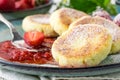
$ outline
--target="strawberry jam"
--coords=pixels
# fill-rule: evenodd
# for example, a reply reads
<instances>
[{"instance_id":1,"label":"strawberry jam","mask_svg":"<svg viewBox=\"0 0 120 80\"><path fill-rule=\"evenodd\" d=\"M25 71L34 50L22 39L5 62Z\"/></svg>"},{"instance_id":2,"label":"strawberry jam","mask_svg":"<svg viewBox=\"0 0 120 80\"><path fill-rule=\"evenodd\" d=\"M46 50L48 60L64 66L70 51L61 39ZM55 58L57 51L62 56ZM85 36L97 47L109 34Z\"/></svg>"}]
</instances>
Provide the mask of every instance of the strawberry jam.
<instances>
[{"instance_id":1,"label":"strawberry jam","mask_svg":"<svg viewBox=\"0 0 120 80\"><path fill-rule=\"evenodd\" d=\"M42 46L39 48L43 48L47 50L45 51L32 52L19 48L15 47L17 46L12 45L11 41L9 40L2 42L0 42L0 57L7 60L14 62L28 63L41 64L47 63L53 61L53 59L51 53L51 48L52 44L54 41L54 39L45 39L43 42Z\"/></svg>"}]
</instances>

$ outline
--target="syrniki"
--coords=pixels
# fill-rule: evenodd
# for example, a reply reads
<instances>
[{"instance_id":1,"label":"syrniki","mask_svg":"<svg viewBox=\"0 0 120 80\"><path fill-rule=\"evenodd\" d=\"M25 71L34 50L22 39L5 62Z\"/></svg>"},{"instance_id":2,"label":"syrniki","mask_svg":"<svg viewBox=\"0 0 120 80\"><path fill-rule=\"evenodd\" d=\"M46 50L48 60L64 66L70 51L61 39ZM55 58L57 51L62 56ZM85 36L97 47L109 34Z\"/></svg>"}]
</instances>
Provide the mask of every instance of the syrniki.
<instances>
[{"instance_id":1,"label":"syrniki","mask_svg":"<svg viewBox=\"0 0 120 80\"><path fill-rule=\"evenodd\" d=\"M58 33L60 35L68 29L70 24L74 21L84 16L88 16L88 14L84 13L84 12L73 9L67 8L63 8L59 9L52 13L50 19L50 23L52 27L53 27L57 34Z\"/></svg>"},{"instance_id":2,"label":"syrniki","mask_svg":"<svg viewBox=\"0 0 120 80\"><path fill-rule=\"evenodd\" d=\"M95 66L97 65L107 57L111 49L112 42L112 38L111 35L108 30L101 25L102 26L95 24L85 24L83 25L78 25L71 29L69 29L59 37L58 37L53 44L52 49L52 53L53 57L57 63L58 63L60 67L72 68L81 67L86 67Z\"/></svg>"},{"instance_id":3,"label":"syrniki","mask_svg":"<svg viewBox=\"0 0 120 80\"><path fill-rule=\"evenodd\" d=\"M112 36L113 43L112 46L110 54L111 53L118 53L116 52L120 51L120 27L119 27L113 22L109 20L99 17L95 16L97 17L84 16L86 17L83 17L77 20L70 25L70 28L74 27L81 24L96 24L104 26L107 30L108 28L108 30Z\"/></svg>"},{"instance_id":4,"label":"syrniki","mask_svg":"<svg viewBox=\"0 0 120 80\"><path fill-rule=\"evenodd\" d=\"M24 18L22 23L22 27L24 31L29 31L36 30L42 32L43 32L46 37L55 37L59 35L54 31L49 22L50 15L48 14L37 14L35 15L31 15Z\"/></svg>"}]
</instances>

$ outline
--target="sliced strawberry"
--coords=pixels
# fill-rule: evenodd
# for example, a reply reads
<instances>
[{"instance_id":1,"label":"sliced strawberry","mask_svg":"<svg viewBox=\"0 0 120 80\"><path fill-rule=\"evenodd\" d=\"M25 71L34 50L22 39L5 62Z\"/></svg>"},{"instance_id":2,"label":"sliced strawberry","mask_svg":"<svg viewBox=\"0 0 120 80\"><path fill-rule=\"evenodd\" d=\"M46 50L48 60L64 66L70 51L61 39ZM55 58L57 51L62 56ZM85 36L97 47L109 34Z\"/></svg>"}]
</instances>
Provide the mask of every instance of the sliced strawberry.
<instances>
[{"instance_id":1,"label":"sliced strawberry","mask_svg":"<svg viewBox=\"0 0 120 80\"><path fill-rule=\"evenodd\" d=\"M28 31L30 32L25 32L24 35L24 40L26 43L27 44L32 47L36 47L40 45L44 40L44 36L45 38L44 34L38 31Z\"/></svg>"}]
</instances>

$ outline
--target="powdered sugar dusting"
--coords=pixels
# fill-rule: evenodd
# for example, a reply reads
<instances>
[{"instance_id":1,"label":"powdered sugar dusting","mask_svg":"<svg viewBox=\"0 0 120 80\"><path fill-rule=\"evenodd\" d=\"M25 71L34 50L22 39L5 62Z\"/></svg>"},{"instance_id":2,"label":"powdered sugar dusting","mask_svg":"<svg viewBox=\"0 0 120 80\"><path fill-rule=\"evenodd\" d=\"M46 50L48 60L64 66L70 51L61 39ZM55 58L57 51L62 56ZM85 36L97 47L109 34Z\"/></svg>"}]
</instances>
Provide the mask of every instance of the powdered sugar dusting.
<instances>
[{"instance_id":1,"label":"powdered sugar dusting","mask_svg":"<svg viewBox=\"0 0 120 80\"><path fill-rule=\"evenodd\" d=\"M49 17L47 16L35 16L37 17L33 17L32 20L36 22L45 24L49 24Z\"/></svg>"}]
</instances>

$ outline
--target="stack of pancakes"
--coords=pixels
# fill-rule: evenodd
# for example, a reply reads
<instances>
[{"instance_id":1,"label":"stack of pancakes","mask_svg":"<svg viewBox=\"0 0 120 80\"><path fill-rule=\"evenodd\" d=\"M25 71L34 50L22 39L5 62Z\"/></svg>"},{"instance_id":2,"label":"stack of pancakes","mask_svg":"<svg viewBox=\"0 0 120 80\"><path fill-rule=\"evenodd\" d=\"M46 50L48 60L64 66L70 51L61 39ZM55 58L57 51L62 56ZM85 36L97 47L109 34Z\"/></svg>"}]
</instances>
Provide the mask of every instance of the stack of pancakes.
<instances>
[{"instance_id":1,"label":"stack of pancakes","mask_svg":"<svg viewBox=\"0 0 120 80\"><path fill-rule=\"evenodd\" d=\"M120 51L120 28L113 22L109 20L99 17L92 17L89 15L83 12L68 8L62 8L57 10L50 15L35 15L26 17L23 21L23 25L22 26L25 31L36 30L38 30L44 33L46 37L54 37L58 36L54 43L53 43L51 51L52 51L52 55L53 57L60 67L72 68L81 67L86 67L95 66L102 62L108 55L112 53L116 53Z\"/></svg>"}]
</instances>

